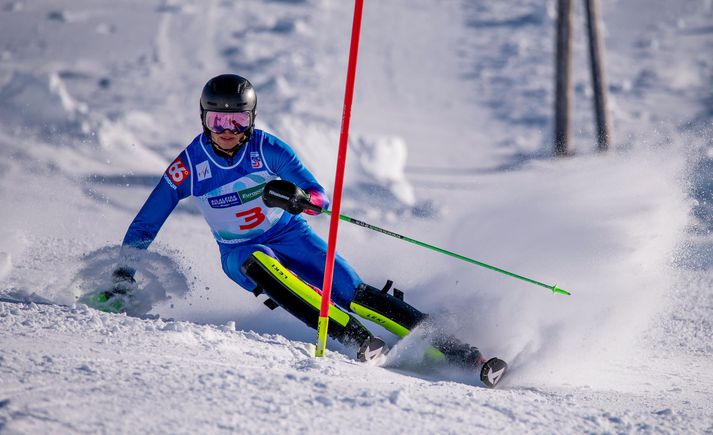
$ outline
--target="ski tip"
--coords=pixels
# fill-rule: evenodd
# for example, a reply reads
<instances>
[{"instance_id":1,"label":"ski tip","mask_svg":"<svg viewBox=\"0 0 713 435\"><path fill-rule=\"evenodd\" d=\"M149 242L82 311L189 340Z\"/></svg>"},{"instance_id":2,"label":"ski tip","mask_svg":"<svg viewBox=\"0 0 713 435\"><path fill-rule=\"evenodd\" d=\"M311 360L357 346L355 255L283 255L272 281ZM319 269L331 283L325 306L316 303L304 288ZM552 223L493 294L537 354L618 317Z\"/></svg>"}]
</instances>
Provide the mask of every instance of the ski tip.
<instances>
[{"instance_id":1,"label":"ski tip","mask_svg":"<svg viewBox=\"0 0 713 435\"><path fill-rule=\"evenodd\" d=\"M507 362L495 357L490 359L481 367L480 378L484 385L489 388L495 388L500 382L507 371L508 367Z\"/></svg>"}]
</instances>

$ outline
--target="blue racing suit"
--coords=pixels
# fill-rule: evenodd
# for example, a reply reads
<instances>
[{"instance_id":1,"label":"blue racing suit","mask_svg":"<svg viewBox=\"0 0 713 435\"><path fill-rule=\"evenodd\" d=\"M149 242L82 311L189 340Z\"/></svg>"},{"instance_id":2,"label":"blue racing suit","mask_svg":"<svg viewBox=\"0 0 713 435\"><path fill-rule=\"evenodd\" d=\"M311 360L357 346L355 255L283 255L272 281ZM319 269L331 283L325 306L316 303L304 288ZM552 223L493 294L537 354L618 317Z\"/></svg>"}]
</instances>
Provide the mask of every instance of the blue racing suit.
<instances>
[{"instance_id":1,"label":"blue racing suit","mask_svg":"<svg viewBox=\"0 0 713 435\"><path fill-rule=\"evenodd\" d=\"M191 196L210 227L219 247L223 270L230 278L246 290L252 291L256 285L241 272L241 266L257 249L273 257L308 283L321 288L326 255L326 243L314 233L302 217L291 214L279 208L267 208L262 199L262 192L266 183L275 179L288 180L305 190L324 194L324 190L287 144L269 133L256 129L247 143L232 157L225 157L215 152L208 137L203 134L198 135L169 166L128 229L122 245L145 250L151 244L163 224L180 200ZM337 255L334 271L332 298L339 305L348 309L356 289L363 281L341 256Z\"/></svg>"}]
</instances>

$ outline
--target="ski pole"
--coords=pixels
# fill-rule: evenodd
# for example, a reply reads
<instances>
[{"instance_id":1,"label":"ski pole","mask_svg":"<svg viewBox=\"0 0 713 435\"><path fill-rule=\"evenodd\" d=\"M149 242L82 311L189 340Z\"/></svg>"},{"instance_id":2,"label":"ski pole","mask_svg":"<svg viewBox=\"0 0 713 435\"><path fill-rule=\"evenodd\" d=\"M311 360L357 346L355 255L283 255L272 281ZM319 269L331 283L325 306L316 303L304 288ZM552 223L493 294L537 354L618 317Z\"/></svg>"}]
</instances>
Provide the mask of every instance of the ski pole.
<instances>
[{"instance_id":1,"label":"ski pole","mask_svg":"<svg viewBox=\"0 0 713 435\"><path fill-rule=\"evenodd\" d=\"M436 251L467 262L473 264L498 272L517 279L549 289L555 294L571 295L571 293L555 285L546 284L514 273L470 258L432 245L392 232L364 222L345 215L340 214L339 219L371 230L400 239L413 244ZM310 204L304 204L309 208L323 214L332 215L332 212Z\"/></svg>"}]
</instances>

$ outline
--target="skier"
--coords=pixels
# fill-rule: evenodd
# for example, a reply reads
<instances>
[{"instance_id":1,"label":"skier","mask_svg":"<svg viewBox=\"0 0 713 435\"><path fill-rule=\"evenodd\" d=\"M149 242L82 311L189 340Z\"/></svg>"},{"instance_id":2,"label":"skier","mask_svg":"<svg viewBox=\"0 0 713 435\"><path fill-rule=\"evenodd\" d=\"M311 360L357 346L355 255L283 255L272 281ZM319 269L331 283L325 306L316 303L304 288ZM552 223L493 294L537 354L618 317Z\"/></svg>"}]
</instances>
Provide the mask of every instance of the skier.
<instances>
[{"instance_id":1,"label":"skier","mask_svg":"<svg viewBox=\"0 0 713 435\"><path fill-rule=\"evenodd\" d=\"M257 98L252 83L239 75L225 74L210 79L204 87L200 99L200 116L203 129L169 166L129 227L122 244L122 252L127 248L147 249L179 201L191 195L210 227L219 247L223 271L234 282L257 296L264 293L269 297L264 303L271 309L281 307L315 329L322 297L318 287L322 284L327 244L314 233L300 214L317 214L329 204L325 191L286 143L269 133L255 128ZM384 341L374 336L350 312L377 323L403 338L428 316L403 301L403 293L396 289L389 295L391 280L381 290L366 284L344 259L337 254L333 279L333 304L330 308L328 332L331 337L345 344L358 348L357 359L361 361L371 360L387 351ZM505 363L496 358L486 362L478 349L446 336L438 336L433 341L432 353L459 365L480 371L482 381L491 388L499 381L506 368ZM124 311L136 287L133 269L124 263L113 272L113 289L98 294L94 301L97 308L107 311Z\"/></svg>"}]
</instances>

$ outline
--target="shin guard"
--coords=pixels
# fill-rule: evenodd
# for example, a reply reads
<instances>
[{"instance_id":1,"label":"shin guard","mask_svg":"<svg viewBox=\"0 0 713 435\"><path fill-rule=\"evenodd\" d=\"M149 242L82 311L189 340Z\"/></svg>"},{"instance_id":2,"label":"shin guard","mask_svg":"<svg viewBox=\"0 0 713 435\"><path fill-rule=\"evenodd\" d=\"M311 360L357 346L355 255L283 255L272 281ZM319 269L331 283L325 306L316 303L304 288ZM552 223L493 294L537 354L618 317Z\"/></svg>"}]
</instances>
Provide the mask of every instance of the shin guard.
<instances>
[{"instance_id":1,"label":"shin guard","mask_svg":"<svg viewBox=\"0 0 713 435\"><path fill-rule=\"evenodd\" d=\"M322 295L319 291L307 284L273 258L257 250L242 266L242 272L257 285L255 296L264 293L270 298L264 303L271 309L281 307L313 329L317 327ZM328 332L329 336L346 345L354 345L359 346L373 335L356 319L335 305L330 305Z\"/></svg>"},{"instance_id":2,"label":"shin guard","mask_svg":"<svg viewBox=\"0 0 713 435\"><path fill-rule=\"evenodd\" d=\"M398 336L402 338L409 334L415 327L424 322L428 322L428 315L414 308L403 300L403 292L394 288L394 296L388 293L392 283L388 280L386 286L381 290L366 284L360 284L350 305L352 311L362 317L378 324ZM440 359L445 358L451 363L471 368L483 363L480 351L475 347L466 344L453 337L438 332L432 339L432 347L428 352L429 358Z\"/></svg>"}]
</instances>

